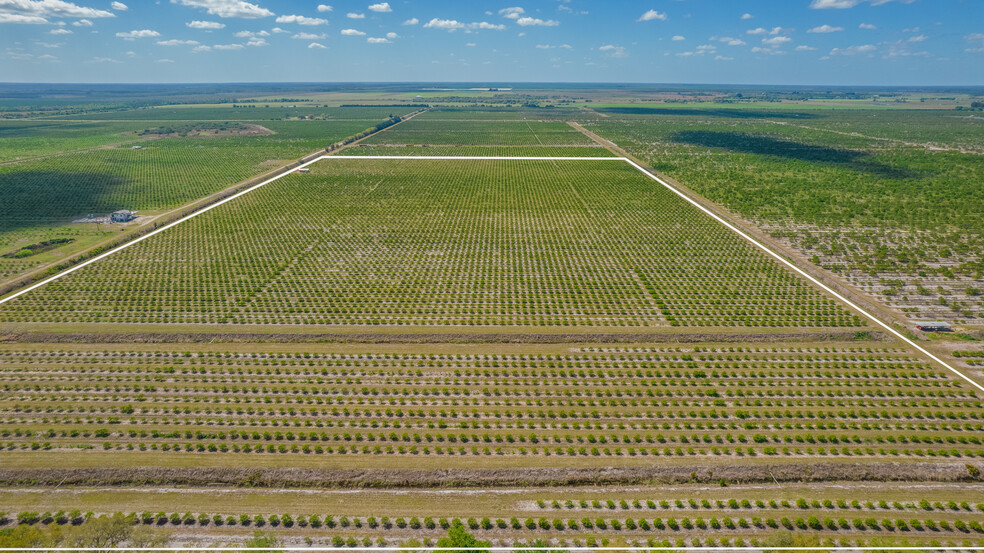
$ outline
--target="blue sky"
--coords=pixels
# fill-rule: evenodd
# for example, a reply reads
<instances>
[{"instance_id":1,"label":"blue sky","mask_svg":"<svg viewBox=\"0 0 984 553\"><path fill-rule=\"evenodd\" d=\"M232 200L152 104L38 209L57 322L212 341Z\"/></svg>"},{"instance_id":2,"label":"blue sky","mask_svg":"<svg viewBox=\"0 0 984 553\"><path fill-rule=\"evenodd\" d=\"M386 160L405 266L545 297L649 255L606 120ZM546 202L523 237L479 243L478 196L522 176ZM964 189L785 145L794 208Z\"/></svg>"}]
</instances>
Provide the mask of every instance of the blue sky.
<instances>
[{"instance_id":1,"label":"blue sky","mask_svg":"<svg viewBox=\"0 0 984 553\"><path fill-rule=\"evenodd\" d=\"M0 0L0 81L49 82L481 81L486 82L611 82L866 85L984 85L984 0L505 0L499 1L445 0L326 0L322 2L302 0Z\"/></svg>"}]
</instances>

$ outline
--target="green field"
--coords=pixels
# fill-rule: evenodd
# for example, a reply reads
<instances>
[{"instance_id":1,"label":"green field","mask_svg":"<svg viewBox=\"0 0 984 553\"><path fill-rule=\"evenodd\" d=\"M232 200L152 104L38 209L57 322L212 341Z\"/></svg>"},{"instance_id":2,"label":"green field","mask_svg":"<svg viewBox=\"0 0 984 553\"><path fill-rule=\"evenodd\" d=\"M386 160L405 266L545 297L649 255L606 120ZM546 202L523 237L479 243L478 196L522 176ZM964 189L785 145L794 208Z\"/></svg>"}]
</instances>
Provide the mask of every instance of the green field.
<instances>
[{"instance_id":1,"label":"green field","mask_svg":"<svg viewBox=\"0 0 984 553\"><path fill-rule=\"evenodd\" d=\"M918 305L912 316L960 314L960 330L926 345L978 381L983 357L973 325L980 306L982 207L979 122L953 110L855 109L861 101L830 99L831 106L756 102L739 107L715 105L691 91L695 104L628 104L644 92L572 89L469 96L438 93L417 100L437 105L309 165L44 285L0 305L0 543L46 543L44 536L95 533L113 523L127 544L240 545L256 531L272 533L287 547L431 546L456 523L494 545L687 547L919 545L928 549L984 544L984 406L981 391L833 298L624 160L624 152L784 244L780 254L824 278L826 268L874 296L876 314ZM217 97L185 98L190 104L95 111L0 122L1 253L39 250L0 259L0 276L10 278L129 231L120 225L70 224L74 217L126 208L154 217L266 172L418 108L318 106L411 100L416 91L249 93L257 104L219 104ZM545 156L558 160L424 160L420 156ZM501 108L521 95L526 108ZM309 98L292 108L275 99Z\"/></svg>"},{"instance_id":2,"label":"green field","mask_svg":"<svg viewBox=\"0 0 984 553\"><path fill-rule=\"evenodd\" d=\"M170 120L115 122L0 121L0 193L5 199L0 226L0 255L67 234L76 237L78 242L45 255L18 259L0 258L0 281L12 278L108 239L107 234L124 230L113 226L71 225L72 221L91 214L102 215L124 208L153 217L263 173L359 133L379 123L390 110L358 108L333 108L330 120L261 121L265 134L253 136L204 136L164 137L156 132L163 128L219 129L235 119L234 110L209 110L190 108L169 108ZM114 117L127 121L126 115L154 110L97 113L94 117ZM200 116L224 118L214 121L192 118Z\"/></svg>"},{"instance_id":3,"label":"green field","mask_svg":"<svg viewBox=\"0 0 984 553\"><path fill-rule=\"evenodd\" d=\"M449 125L444 121L420 117L412 120L386 133L381 133L367 140L366 144L463 145L487 146L492 145L527 146L561 146L584 145L597 146L587 137L564 122L520 121L497 120L493 121L479 121L461 120Z\"/></svg>"},{"instance_id":4,"label":"green field","mask_svg":"<svg viewBox=\"0 0 984 553\"><path fill-rule=\"evenodd\" d=\"M0 321L349 324L406 325L703 326L827 327L862 326L861 321L788 273L758 251L626 163L619 161L476 161L328 160L315 163L310 174L293 174L119 254L0 307Z\"/></svg>"},{"instance_id":5,"label":"green field","mask_svg":"<svg viewBox=\"0 0 984 553\"><path fill-rule=\"evenodd\" d=\"M802 253L814 263L847 278L852 283L914 320L939 319L979 326L984 312L981 247L984 242L984 193L978 184L984 177L984 121L942 110L793 110L678 108L611 108L597 110L609 117L586 123L591 130L616 143L660 171L761 226Z\"/></svg>"}]
</instances>

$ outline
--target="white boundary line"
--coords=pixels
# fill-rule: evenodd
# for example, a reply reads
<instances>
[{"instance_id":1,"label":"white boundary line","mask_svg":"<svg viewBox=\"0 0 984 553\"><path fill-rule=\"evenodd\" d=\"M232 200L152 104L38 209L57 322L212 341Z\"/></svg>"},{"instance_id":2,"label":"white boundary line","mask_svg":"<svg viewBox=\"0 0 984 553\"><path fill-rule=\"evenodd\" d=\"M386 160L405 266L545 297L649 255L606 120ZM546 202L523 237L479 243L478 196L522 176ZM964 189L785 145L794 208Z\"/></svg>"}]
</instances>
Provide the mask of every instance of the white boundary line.
<instances>
[{"instance_id":1,"label":"white boundary line","mask_svg":"<svg viewBox=\"0 0 984 553\"><path fill-rule=\"evenodd\" d=\"M984 393L983 386L917 344L890 326L804 271L786 259L665 181L626 157L566 157L542 156L371 156L322 155L299 166L244 190L195 212L185 217L139 237L116 248L72 267L51 277L8 296L0 300L0 305L138 243L166 230L209 211L232 200L255 190L316 162L327 159L370 160L519 160L542 161L624 161L655 181L781 263L797 273L906 343Z\"/></svg>"},{"instance_id":2,"label":"white boundary line","mask_svg":"<svg viewBox=\"0 0 984 553\"><path fill-rule=\"evenodd\" d=\"M766 253L825 291L832 295L844 303L919 351L983 392L984 387L917 344L884 322L864 310L848 299L821 282L769 248L686 195L675 187L644 169L630 159L622 158L631 165L676 194Z\"/></svg>"}]
</instances>

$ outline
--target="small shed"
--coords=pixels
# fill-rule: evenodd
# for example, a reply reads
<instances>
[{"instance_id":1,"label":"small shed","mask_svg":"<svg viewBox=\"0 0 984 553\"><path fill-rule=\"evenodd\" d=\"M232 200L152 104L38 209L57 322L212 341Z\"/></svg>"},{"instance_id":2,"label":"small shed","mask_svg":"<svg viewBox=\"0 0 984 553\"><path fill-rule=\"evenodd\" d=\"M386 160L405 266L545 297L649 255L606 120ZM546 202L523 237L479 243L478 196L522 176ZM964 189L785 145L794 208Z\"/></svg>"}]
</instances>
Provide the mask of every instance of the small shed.
<instances>
[{"instance_id":1,"label":"small shed","mask_svg":"<svg viewBox=\"0 0 984 553\"><path fill-rule=\"evenodd\" d=\"M305 167L306 168L300 168L296 171L299 173L310 173L310 169Z\"/></svg>"},{"instance_id":2,"label":"small shed","mask_svg":"<svg viewBox=\"0 0 984 553\"><path fill-rule=\"evenodd\" d=\"M142 150L143 148L143 147L139 145L134 145L136 146L132 146L131 149L136 150Z\"/></svg>"},{"instance_id":3,"label":"small shed","mask_svg":"<svg viewBox=\"0 0 984 553\"><path fill-rule=\"evenodd\" d=\"M949 323L938 321L916 321L914 324L918 330L926 332L948 332L953 330Z\"/></svg>"},{"instance_id":4,"label":"small shed","mask_svg":"<svg viewBox=\"0 0 984 553\"><path fill-rule=\"evenodd\" d=\"M128 210L119 210L110 214L110 222L115 223L122 223L131 221L136 218L136 212Z\"/></svg>"}]
</instances>

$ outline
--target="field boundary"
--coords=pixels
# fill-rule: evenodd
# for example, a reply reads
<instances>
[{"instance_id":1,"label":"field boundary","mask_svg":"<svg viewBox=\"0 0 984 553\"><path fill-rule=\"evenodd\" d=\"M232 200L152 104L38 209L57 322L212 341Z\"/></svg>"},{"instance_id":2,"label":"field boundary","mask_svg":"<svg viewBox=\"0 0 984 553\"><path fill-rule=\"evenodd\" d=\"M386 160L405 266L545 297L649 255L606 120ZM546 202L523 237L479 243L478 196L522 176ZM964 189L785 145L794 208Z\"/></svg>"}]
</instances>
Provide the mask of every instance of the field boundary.
<instances>
[{"instance_id":1,"label":"field boundary","mask_svg":"<svg viewBox=\"0 0 984 553\"><path fill-rule=\"evenodd\" d=\"M351 156L345 155L320 155L282 173L192 213L185 217L143 235L116 248L85 261L57 274L1 299L0 306L18 297L138 243L166 230L191 219L319 161L327 159L366 160L461 160L544 161L618 161L625 162L672 192L765 253L874 323L984 393L984 387L973 379L951 366L892 327L828 286L764 244L664 180L650 172L634 161L626 157L567 157L545 156L406 156L384 155Z\"/></svg>"},{"instance_id":2,"label":"field boundary","mask_svg":"<svg viewBox=\"0 0 984 553\"><path fill-rule=\"evenodd\" d=\"M420 110L401 116L401 121L358 138L354 135L302 156L297 160L248 178L155 216L148 221L133 228L121 236L111 237L86 249L68 255L47 265L36 268L0 283L0 297L34 283L45 280L45 274L57 273L89 259L100 251L108 251L118 247L148 232L154 231L159 225L182 220L211 203L248 188L268 177L289 173L298 168L303 163L332 152L340 151L357 145L366 139L401 124L426 110Z\"/></svg>"}]
</instances>

